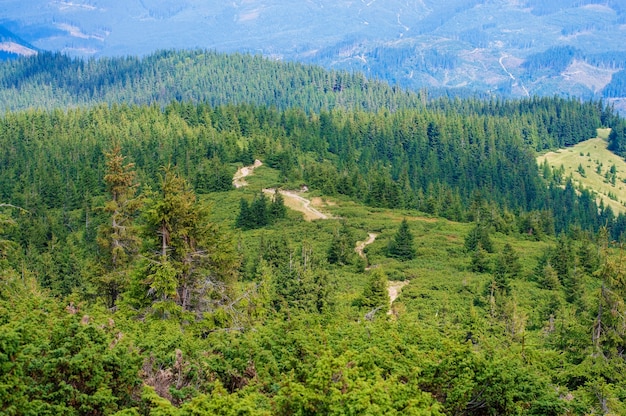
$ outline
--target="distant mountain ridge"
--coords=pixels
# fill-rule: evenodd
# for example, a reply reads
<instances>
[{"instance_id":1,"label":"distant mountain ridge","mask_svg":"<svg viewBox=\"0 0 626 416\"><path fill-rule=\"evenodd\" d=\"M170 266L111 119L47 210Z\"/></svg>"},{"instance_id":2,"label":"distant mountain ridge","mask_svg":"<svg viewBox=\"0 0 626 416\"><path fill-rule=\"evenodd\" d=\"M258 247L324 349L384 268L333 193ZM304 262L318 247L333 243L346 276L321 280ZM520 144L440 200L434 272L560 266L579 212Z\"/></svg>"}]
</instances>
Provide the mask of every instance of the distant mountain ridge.
<instances>
[{"instance_id":1,"label":"distant mountain ridge","mask_svg":"<svg viewBox=\"0 0 626 416\"><path fill-rule=\"evenodd\" d=\"M248 52L278 59L318 64L330 68L362 71L368 76L415 89L427 87L510 96L549 95L557 94L614 100L618 105L626 94L625 70L626 62L626 4L619 0L453 0L443 2L432 0L385 0L288 2L284 0L238 0L231 2L207 2L199 0L163 0L155 1L125 0L32 0L27 7L15 0L5 0L2 25L36 48L84 57L145 55L160 49L183 49L206 48L226 52Z\"/></svg>"},{"instance_id":2,"label":"distant mountain ridge","mask_svg":"<svg viewBox=\"0 0 626 416\"><path fill-rule=\"evenodd\" d=\"M21 56L31 56L37 53L37 48L22 39L4 27L0 25L0 59L8 59L17 58Z\"/></svg>"}]
</instances>

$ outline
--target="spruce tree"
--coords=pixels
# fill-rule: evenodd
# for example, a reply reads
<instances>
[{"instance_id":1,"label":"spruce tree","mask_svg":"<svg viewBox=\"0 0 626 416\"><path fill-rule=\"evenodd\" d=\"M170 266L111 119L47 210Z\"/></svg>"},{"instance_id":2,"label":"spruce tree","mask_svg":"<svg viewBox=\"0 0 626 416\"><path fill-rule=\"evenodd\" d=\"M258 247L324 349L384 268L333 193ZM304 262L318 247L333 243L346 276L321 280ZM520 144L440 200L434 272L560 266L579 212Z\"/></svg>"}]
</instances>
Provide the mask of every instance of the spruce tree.
<instances>
[{"instance_id":1,"label":"spruce tree","mask_svg":"<svg viewBox=\"0 0 626 416\"><path fill-rule=\"evenodd\" d=\"M262 192L258 197L255 198L250 206L250 209L253 226L252 228L256 228L261 227L268 225L270 220L267 203L267 199Z\"/></svg>"},{"instance_id":2,"label":"spruce tree","mask_svg":"<svg viewBox=\"0 0 626 416\"><path fill-rule=\"evenodd\" d=\"M401 260L410 260L414 258L416 254L413 242L413 237L410 231L407 219L404 218L396 234L390 243L388 249L388 257L395 258Z\"/></svg>"},{"instance_id":3,"label":"spruce tree","mask_svg":"<svg viewBox=\"0 0 626 416\"><path fill-rule=\"evenodd\" d=\"M464 244L466 252L472 252L476 251L479 245L485 250L490 253L494 252L493 251L493 244L490 238L489 234L489 230L487 226L482 224L477 223L473 229L466 235Z\"/></svg>"},{"instance_id":4,"label":"spruce tree","mask_svg":"<svg viewBox=\"0 0 626 416\"><path fill-rule=\"evenodd\" d=\"M219 301L219 296L227 296L239 266L239 259L232 243L216 226L208 221L208 213L197 202L196 196L189 183L169 166L163 169L159 192L154 195L146 214L146 233L153 238L153 260L147 268L147 281L156 298L157 306L166 311L172 310L172 301L184 311L193 310L202 311L210 309L209 301Z\"/></svg>"},{"instance_id":5,"label":"spruce tree","mask_svg":"<svg viewBox=\"0 0 626 416\"><path fill-rule=\"evenodd\" d=\"M334 232L330 247L328 251L327 259L329 263L343 265L352 264L355 256L354 245L354 240L351 231L344 220L340 229L336 230Z\"/></svg>"},{"instance_id":6,"label":"spruce tree","mask_svg":"<svg viewBox=\"0 0 626 416\"><path fill-rule=\"evenodd\" d=\"M241 198L240 203L240 210L235 223L236 227L240 228L245 230L254 228L254 223L251 212L250 207L246 199Z\"/></svg>"},{"instance_id":7,"label":"spruce tree","mask_svg":"<svg viewBox=\"0 0 626 416\"><path fill-rule=\"evenodd\" d=\"M369 308L388 307L390 302L387 286L387 276L383 269L378 267L371 272L366 286L358 302L361 306Z\"/></svg>"},{"instance_id":8,"label":"spruce tree","mask_svg":"<svg viewBox=\"0 0 626 416\"><path fill-rule=\"evenodd\" d=\"M272 222L278 219L286 218L286 208L284 204L284 199L281 193L276 189L271 203L269 209L269 215Z\"/></svg>"},{"instance_id":9,"label":"spruce tree","mask_svg":"<svg viewBox=\"0 0 626 416\"><path fill-rule=\"evenodd\" d=\"M133 163L125 163L125 158L122 154L120 145L116 143L109 153L105 153L107 169L104 178L111 199L104 205L104 211L110 215L109 222L101 225L98 230L97 242L104 254L101 258L105 273L97 280L96 284L104 295L108 307L114 307L118 296L126 286L127 269L137 253L139 244L139 239L136 229L133 225L133 220L142 202L136 195L137 185L135 181L136 176Z\"/></svg>"}]
</instances>

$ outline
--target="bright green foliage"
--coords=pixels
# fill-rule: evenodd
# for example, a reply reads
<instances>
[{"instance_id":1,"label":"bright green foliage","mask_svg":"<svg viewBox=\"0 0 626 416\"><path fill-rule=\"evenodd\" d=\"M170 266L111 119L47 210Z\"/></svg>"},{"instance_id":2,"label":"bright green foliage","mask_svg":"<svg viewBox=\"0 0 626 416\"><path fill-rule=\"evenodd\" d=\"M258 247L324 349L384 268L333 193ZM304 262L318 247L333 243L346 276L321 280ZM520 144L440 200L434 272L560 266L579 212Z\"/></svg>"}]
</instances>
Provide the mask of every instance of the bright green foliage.
<instances>
[{"instance_id":1,"label":"bright green foliage","mask_svg":"<svg viewBox=\"0 0 626 416\"><path fill-rule=\"evenodd\" d=\"M103 210L110 216L108 222L100 226L98 230L98 244L104 254L101 258L105 272L96 282L99 292L103 294L109 307L115 306L118 295L126 289L127 283L128 268L139 248L139 240L137 231L133 223L136 213L142 203L140 199L136 197L136 176L133 163L125 164L120 145L115 143L110 153L106 154L107 171L104 177L110 198Z\"/></svg>"},{"instance_id":2,"label":"bright green foliage","mask_svg":"<svg viewBox=\"0 0 626 416\"><path fill-rule=\"evenodd\" d=\"M224 295L235 280L239 261L232 244L217 227L208 221L207 214L197 203L195 195L185 180L169 167L165 167L161 179L161 189L153 195L146 212L146 232L153 242L152 249L158 253L146 267L146 280L156 301L163 302L174 301L183 311L192 310L204 311L212 308L207 302L212 292Z\"/></svg>"},{"instance_id":3,"label":"bright green foliage","mask_svg":"<svg viewBox=\"0 0 626 416\"><path fill-rule=\"evenodd\" d=\"M357 300L357 304L363 307L372 309L380 307L386 309L390 303L387 287L387 276L381 267L376 267L370 273L366 285L361 296Z\"/></svg>"},{"instance_id":4,"label":"bright green foliage","mask_svg":"<svg viewBox=\"0 0 626 416\"><path fill-rule=\"evenodd\" d=\"M0 345L0 413L8 415L21 415L25 414L52 415L108 414L134 404L136 392L141 383L138 374L141 360L111 319L108 323L92 322L92 317L77 315L72 304L66 310L52 300L39 293L30 277L26 280L5 275L0 290Z\"/></svg>"},{"instance_id":5,"label":"bright green foliage","mask_svg":"<svg viewBox=\"0 0 626 416\"><path fill-rule=\"evenodd\" d=\"M389 244L387 256L401 260L410 260L414 258L416 254L413 241L413 237L410 230L408 222L405 217L401 223L395 236Z\"/></svg>"},{"instance_id":6,"label":"bright green foliage","mask_svg":"<svg viewBox=\"0 0 626 416\"><path fill-rule=\"evenodd\" d=\"M340 228L334 230L327 257L329 263L341 265L353 264L355 260L356 254L354 250L354 245L355 241L351 231L346 222L343 221Z\"/></svg>"},{"instance_id":7,"label":"bright green foliage","mask_svg":"<svg viewBox=\"0 0 626 416\"><path fill-rule=\"evenodd\" d=\"M0 414L295 414L542 415L623 414L626 388L623 269L615 241L626 228L626 216L617 217L564 177L560 168L546 168L540 176L532 149L545 149L583 139L599 122L603 105L555 98L516 101L440 100L418 102L400 90L381 89L357 76L327 74L288 64L295 73L284 85L299 86L320 99L306 108L293 107L301 98L280 97L277 107L175 103L163 106L99 106L65 111L8 113L0 119L0 192L4 201L27 209L1 232L0 287ZM286 216L270 227L241 226L236 248L226 231L236 220L238 203L259 218L279 217L285 206L259 192L282 183L293 189L305 183L316 196L328 197L328 211L346 222L296 220ZM388 257L384 240L369 247L368 258L376 267L364 273L346 265L355 245L348 233L394 235L393 244L404 254L419 246L420 261L400 261L404 255ZM235 164L251 164L255 156L268 161L246 188L227 192ZM99 292L113 269L120 278L116 308L103 308L98 296L116 297ZM214 55L164 53L154 57L184 68ZM410 278L390 316L386 271L391 278ZM254 57L236 57L215 70L223 75L246 63L268 64ZM605 224L601 248L584 234ZM84 70L101 64L134 67L135 60L85 63ZM114 146L106 157L113 136L136 166L132 167ZM138 256L132 223L144 230ZM149 198L134 211L135 187ZM348 109L376 102L379 112ZM207 193L198 200L190 183ZM58 62L45 56L28 62ZM387 93L390 107L376 101ZM253 82L265 86L262 73ZM286 72L271 75L285 81ZM318 114L309 108L327 107Z\"/></svg>"}]
</instances>

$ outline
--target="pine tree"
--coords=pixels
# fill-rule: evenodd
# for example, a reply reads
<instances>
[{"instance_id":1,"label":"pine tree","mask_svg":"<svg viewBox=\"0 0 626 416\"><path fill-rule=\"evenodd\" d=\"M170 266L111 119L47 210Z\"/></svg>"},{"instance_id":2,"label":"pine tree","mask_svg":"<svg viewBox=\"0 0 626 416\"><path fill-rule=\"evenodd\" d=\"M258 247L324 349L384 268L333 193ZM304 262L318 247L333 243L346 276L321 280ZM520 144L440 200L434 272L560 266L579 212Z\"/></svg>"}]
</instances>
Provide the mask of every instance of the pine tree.
<instances>
[{"instance_id":1,"label":"pine tree","mask_svg":"<svg viewBox=\"0 0 626 416\"><path fill-rule=\"evenodd\" d=\"M272 222L279 219L285 218L287 212L286 208L284 204L284 199L281 193L276 189L271 203L269 209L269 216Z\"/></svg>"},{"instance_id":2,"label":"pine tree","mask_svg":"<svg viewBox=\"0 0 626 416\"><path fill-rule=\"evenodd\" d=\"M343 221L342 225L339 229L334 231L333 237L330 248L329 247L327 258L329 263L342 265L353 264L355 255L354 248L354 240L351 232L345 221Z\"/></svg>"},{"instance_id":3,"label":"pine tree","mask_svg":"<svg viewBox=\"0 0 626 416\"><path fill-rule=\"evenodd\" d=\"M114 307L118 296L126 288L128 268L138 251L139 243L138 233L133 224L134 218L142 203L141 199L136 196L137 185L135 181L136 175L133 163L126 163L119 144L115 143L110 152L105 154L107 170L104 177L110 197L103 210L110 215L110 222L99 227L97 241L105 255L101 257L105 271L96 283L105 295L107 306Z\"/></svg>"},{"instance_id":4,"label":"pine tree","mask_svg":"<svg viewBox=\"0 0 626 416\"><path fill-rule=\"evenodd\" d=\"M414 258L416 254L413 242L413 237L410 231L407 219L404 218L396 234L390 243L388 249L388 257L396 258L400 260L410 260Z\"/></svg>"},{"instance_id":5,"label":"pine tree","mask_svg":"<svg viewBox=\"0 0 626 416\"><path fill-rule=\"evenodd\" d=\"M390 302L387 286L387 275L380 266L371 271L365 288L358 302L361 306L369 308L376 308L380 307L385 308L389 306Z\"/></svg>"},{"instance_id":6,"label":"pine tree","mask_svg":"<svg viewBox=\"0 0 626 416\"><path fill-rule=\"evenodd\" d=\"M202 311L211 309L209 302L211 293L218 298L227 295L234 281L239 264L239 259L232 243L216 226L208 221L208 213L197 203L195 194L186 180L169 166L163 169L159 193L155 196L146 213L146 232L154 237L156 253L147 270L147 280L161 307L170 310L172 301L184 311L192 309Z\"/></svg>"}]
</instances>

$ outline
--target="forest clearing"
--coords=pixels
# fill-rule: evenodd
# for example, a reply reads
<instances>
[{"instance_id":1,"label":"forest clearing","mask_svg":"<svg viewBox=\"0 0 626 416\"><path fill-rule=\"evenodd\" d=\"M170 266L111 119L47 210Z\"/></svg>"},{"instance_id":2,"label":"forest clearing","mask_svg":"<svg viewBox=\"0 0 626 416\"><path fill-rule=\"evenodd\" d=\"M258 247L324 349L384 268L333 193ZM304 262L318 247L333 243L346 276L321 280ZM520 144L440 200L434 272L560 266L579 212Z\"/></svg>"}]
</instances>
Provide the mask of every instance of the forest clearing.
<instances>
[{"instance_id":1,"label":"forest clearing","mask_svg":"<svg viewBox=\"0 0 626 416\"><path fill-rule=\"evenodd\" d=\"M626 161L607 149L609 131L600 129L597 137L581 142L573 146L546 153L538 156L537 160L541 169L546 160L552 171L563 168L559 175L566 177L571 176L576 187L580 187L593 191L598 204L602 203L606 206L610 206L616 214L626 212Z\"/></svg>"}]
</instances>

